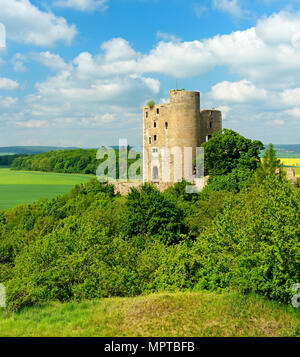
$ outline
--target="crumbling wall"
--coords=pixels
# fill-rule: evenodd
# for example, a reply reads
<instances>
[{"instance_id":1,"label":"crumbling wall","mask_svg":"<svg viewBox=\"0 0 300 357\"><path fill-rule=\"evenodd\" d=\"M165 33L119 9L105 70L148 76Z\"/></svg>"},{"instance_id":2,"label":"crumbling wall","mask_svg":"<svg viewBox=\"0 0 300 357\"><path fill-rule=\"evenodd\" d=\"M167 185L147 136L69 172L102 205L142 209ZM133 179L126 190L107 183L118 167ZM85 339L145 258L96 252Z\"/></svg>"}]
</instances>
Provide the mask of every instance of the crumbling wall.
<instances>
[{"instance_id":1,"label":"crumbling wall","mask_svg":"<svg viewBox=\"0 0 300 357\"><path fill-rule=\"evenodd\" d=\"M295 172L293 168L287 168L287 180L291 181L293 184L297 184L297 176L296 178Z\"/></svg>"},{"instance_id":2,"label":"crumbling wall","mask_svg":"<svg viewBox=\"0 0 300 357\"><path fill-rule=\"evenodd\" d=\"M121 182L113 183L114 185L114 190L115 194L120 194L123 196L125 196L129 194L131 188L137 188L143 184L142 180L137 182ZM166 182L168 183L151 183L161 192L162 192L166 190L170 187L174 185L174 183L170 182ZM209 176L204 177L204 187L205 185L206 187Z\"/></svg>"}]
</instances>

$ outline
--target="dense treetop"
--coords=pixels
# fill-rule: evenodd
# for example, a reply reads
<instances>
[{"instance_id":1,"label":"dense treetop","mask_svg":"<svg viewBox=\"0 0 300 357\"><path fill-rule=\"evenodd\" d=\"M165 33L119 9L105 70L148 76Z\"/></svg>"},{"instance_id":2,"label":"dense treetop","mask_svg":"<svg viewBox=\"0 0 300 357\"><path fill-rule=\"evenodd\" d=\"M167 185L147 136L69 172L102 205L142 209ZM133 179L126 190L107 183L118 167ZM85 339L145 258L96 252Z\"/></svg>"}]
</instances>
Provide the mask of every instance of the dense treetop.
<instances>
[{"instance_id":1,"label":"dense treetop","mask_svg":"<svg viewBox=\"0 0 300 357\"><path fill-rule=\"evenodd\" d=\"M207 175L213 176L224 175L230 173L235 169L240 169L254 171L257 169L260 159L260 151L264 149L263 143L257 140L253 141L242 136L232 130L226 129L222 131L214 134L211 139L201 145L203 146L205 151L205 171Z\"/></svg>"}]
</instances>

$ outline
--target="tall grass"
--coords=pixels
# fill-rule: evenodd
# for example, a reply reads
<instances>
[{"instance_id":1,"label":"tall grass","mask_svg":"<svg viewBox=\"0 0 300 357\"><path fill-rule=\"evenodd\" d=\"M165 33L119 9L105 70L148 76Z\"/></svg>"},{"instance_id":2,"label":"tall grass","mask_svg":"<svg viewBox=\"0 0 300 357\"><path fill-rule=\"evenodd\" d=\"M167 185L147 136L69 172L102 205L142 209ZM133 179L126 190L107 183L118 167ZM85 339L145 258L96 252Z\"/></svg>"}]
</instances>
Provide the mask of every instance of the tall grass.
<instances>
[{"instance_id":1,"label":"tall grass","mask_svg":"<svg viewBox=\"0 0 300 357\"><path fill-rule=\"evenodd\" d=\"M300 336L300 311L289 306L279 304L254 295L242 296L234 292L228 292L220 294L208 292L191 292L187 293L163 293L131 298L113 298L77 303L55 303L50 306L26 308L19 313L10 313L0 312L0 336L83 336L118 337L126 336L133 337L137 336L154 337L200 337L253 336L257 337L294 336Z\"/></svg>"}]
</instances>

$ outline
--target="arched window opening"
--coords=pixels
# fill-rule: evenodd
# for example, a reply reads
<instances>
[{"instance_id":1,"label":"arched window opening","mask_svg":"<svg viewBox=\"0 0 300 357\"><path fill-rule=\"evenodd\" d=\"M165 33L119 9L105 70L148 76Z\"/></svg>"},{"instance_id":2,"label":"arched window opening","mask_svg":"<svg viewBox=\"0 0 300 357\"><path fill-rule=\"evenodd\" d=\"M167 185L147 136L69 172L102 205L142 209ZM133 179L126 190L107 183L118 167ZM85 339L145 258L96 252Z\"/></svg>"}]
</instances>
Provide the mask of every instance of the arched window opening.
<instances>
[{"instance_id":1,"label":"arched window opening","mask_svg":"<svg viewBox=\"0 0 300 357\"><path fill-rule=\"evenodd\" d=\"M156 166L153 167L152 177L152 181L155 182L159 182L159 180L158 167Z\"/></svg>"}]
</instances>

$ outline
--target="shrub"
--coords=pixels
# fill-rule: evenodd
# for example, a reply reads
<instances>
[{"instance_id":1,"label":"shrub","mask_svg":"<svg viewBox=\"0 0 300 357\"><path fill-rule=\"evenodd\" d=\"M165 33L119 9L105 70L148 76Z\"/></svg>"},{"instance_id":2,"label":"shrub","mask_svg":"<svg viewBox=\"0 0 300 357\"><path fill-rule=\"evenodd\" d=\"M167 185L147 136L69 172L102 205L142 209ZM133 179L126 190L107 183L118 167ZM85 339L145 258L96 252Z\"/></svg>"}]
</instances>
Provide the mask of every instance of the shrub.
<instances>
[{"instance_id":1,"label":"shrub","mask_svg":"<svg viewBox=\"0 0 300 357\"><path fill-rule=\"evenodd\" d=\"M180 235L186 233L187 229L183 222L183 213L173 200L169 199L167 196L160 192L153 186L149 184L145 184L139 189L132 189L127 198L127 218L125 230L127 236L135 236L140 235L146 238L152 237L154 239L158 239L167 244L178 243Z\"/></svg>"},{"instance_id":2,"label":"shrub","mask_svg":"<svg viewBox=\"0 0 300 357\"><path fill-rule=\"evenodd\" d=\"M203 288L214 288L233 287L245 293L252 291L282 302L289 302L292 294L291 289L292 285L300 281L300 225L295 222L300 222L300 199L299 192L291 187L290 183L273 175L267 178L262 186L255 185L232 198L227 203L222 214L218 216L215 222L213 231L208 234L202 234L195 244L201 253L203 269L199 273L199 285Z\"/></svg>"},{"instance_id":3,"label":"shrub","mask_svg":"<svg viewBox=\"0 0 300 357\"><path fill-rule=\"evenodd\" d=\"M64 301L88 299L113 296L130 296L140 293L139 282L135 271L134 262L138 251L129 242L117 237L109 237L101 225L94 221L94 216L85 215L81 218L68 217L55 231L44 237L40 237L28 247L26 247L16 259L12 278L6 283L7 289L7 302L10 309L16 310L37 302Z\"/></svg>"},{"instance_id":4,"label":"shrub","mask_svg":"<svg viewBox=\"0 0 300 357\"><path fill-rule=\"evenodd\" d=\"M154 108L155 104L155 101L153 100L151 100L147 102L147 106L151 108L150 109Z\"/></svg>"}]
</instances>

